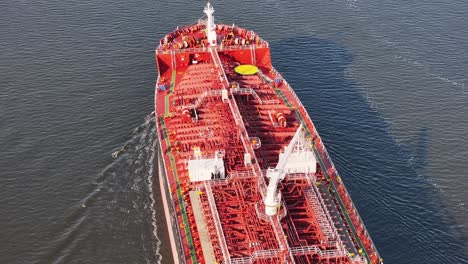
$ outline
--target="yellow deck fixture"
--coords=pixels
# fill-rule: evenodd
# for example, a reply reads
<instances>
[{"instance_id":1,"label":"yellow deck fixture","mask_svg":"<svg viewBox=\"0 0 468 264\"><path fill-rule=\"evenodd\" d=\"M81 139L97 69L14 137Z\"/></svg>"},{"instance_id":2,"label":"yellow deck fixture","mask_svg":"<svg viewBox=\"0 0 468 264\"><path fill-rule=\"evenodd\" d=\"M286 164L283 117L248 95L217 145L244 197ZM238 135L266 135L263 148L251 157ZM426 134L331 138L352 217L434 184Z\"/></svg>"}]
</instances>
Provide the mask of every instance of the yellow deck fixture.
<instances>
[{"instance_id":1,"label":"yellow deck fixture","mask_svg":"<svg viewBox=\"0 0 468 264\"><path fill-rule=\"evenodd\" d=\"M259 69L258 68L257 66L247 64L241 65L240 65L234 68L235 72L241 75L253 75L257 73Z\"/></svg>"}]
</instances>

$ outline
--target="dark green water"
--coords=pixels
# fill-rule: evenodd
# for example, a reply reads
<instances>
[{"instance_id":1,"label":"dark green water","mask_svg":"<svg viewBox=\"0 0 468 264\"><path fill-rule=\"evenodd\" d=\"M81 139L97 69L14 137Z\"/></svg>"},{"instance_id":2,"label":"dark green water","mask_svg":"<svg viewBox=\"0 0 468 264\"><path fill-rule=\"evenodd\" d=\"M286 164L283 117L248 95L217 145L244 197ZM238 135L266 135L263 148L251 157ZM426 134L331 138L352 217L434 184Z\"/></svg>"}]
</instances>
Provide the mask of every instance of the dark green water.
<instances>
[{"instance_id":1,"label":"dark green water","mask_svg":"<svg viewBox=\"0 0 468 264\"><path fill-rule=\"evenodd\" d=\"M154 155L153 86L157 77L154 62L154 49L159 39L179 25L189 24L202 16L203 1L61 1L5 1L0 4L0 147L0 263L168 263L168 245L162 218L159 194L151 191ZM378 248L386 263L468 263L467 227L468 115L468 24L466 19L468 1L432 0L414 3L402 0L364 1L267 1L214 2L216 20L228 24L234 23L253 30L270 42L274 65L289 81L309 111ZM118 150L116 159L110 155Z\"/></svg>"}]
</instances>

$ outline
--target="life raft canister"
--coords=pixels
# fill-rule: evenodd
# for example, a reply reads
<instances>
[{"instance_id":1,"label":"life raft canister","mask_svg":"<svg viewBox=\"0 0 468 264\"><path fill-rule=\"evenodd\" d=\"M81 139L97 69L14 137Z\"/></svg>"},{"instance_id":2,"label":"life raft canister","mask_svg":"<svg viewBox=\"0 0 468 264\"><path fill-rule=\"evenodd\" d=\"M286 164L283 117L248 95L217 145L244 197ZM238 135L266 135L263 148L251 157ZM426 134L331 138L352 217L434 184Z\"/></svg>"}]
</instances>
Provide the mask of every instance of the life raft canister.
<instances>
[{"instance_id":1,"label":"life raft canister","mask_svg":"<svg viewBox=\"0 0 468 264\"><path fill-rule=\"evenodd\" d=\"M282 127L286 127L287 123L286 125L286 119L283 113L280 112L276 114L276 118L278 122Z\"/></svg>"}]
</instances>

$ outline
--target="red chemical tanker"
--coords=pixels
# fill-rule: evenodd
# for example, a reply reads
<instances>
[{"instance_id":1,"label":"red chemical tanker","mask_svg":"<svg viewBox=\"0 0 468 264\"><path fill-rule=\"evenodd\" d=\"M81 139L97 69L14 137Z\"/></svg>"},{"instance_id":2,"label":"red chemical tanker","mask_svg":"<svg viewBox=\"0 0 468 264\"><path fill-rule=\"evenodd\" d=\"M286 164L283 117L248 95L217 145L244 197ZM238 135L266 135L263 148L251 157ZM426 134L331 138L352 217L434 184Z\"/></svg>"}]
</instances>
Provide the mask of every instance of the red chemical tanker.
<instances>
[{"instance_id":1,"label":"red chemical tanker","mask_svg":"<svg viewBox=\"0 0 468 264\"><path fill-rule=\"evenodd\" d=\"M381 259L311 119L290 85L271 65L269 44L252 31L237 26L214 23L214 8L208 3L204 9L207 18L187 27L179 27L164 37L156 50L156 59L159 75L155 91L155 111L159 149L159 180L168 227L174 263L382 263Z\"/></svg>"}]
</instances>

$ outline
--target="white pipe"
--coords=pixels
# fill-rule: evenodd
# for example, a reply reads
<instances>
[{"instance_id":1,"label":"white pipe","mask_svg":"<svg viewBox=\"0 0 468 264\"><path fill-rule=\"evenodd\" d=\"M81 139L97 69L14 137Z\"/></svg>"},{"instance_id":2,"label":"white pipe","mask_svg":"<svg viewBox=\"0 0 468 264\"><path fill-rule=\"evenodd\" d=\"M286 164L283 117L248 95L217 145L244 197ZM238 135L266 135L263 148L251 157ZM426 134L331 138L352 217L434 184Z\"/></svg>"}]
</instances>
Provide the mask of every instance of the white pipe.
<instances>
[{"instance_id":1,"label":"white pipe","mask_svg":"<svg viewBox=\"0 0 468 264\"><path fill-rule=\"evenodd\" d=\"M269 178L269 183L267 189L267 193L264 201L265 207L265 213L270 216L276 215L279 202L276 198L277 188L278 183L281 175L282 175L282 173L276 170L271 169L269 170L268 170L267 174L270 179Z\"/></svg>"}]
</instances>

